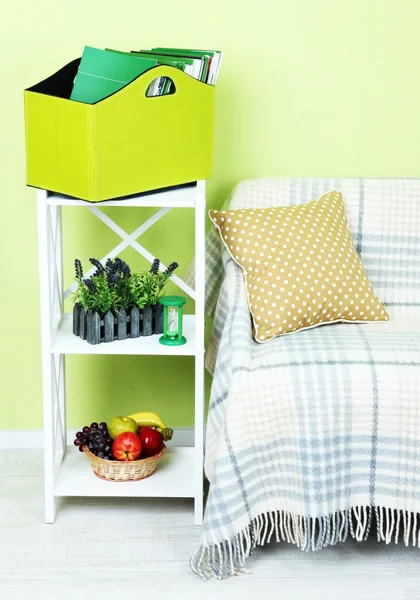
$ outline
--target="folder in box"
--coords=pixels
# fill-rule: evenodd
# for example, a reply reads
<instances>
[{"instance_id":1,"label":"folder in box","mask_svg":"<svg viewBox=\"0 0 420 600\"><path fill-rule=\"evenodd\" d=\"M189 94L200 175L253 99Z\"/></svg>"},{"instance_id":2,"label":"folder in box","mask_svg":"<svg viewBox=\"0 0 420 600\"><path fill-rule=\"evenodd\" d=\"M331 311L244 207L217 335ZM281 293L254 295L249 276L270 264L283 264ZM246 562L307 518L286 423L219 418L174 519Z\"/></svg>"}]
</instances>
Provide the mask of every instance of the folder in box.
<instances>
[{"instance_id":1,"label":"folder in box","mask_svg":"<svg viewBox=\"0 0 420 600\"><path fill-rule=\"evenodd\" d=\"M129 54L110 52L106 50L86 46L80 63L70 99L88 103L94 103L105 98L121 89L141 74L150 68L157 65L157 60L152 58L141 58Z\"/></svg>"}]
</instances>

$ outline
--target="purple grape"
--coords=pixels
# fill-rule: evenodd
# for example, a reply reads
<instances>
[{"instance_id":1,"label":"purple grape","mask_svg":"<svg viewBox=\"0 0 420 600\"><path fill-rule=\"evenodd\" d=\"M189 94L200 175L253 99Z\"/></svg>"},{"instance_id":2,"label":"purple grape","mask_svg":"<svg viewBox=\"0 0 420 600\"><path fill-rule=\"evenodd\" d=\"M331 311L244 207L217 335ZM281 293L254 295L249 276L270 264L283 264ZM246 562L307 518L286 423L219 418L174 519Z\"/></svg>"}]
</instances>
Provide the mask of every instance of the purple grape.
<instances>
[{"instance_id":1,"label":"purple grape","mask_svg":"<svg viewBox=\"0 0 420 600\"><path fill-rule=\"evenodd\" d=\"M112 445L113 441L114 440L110 437L109 437L105 439L106 444Z\"/></svg>"},{"instance_id":2,"label":"purple grape","mask_svg":"<svg viewBox=\"0 0 420 600\"><path fill-rule=\"evenodd\" d=\"M105 455L103 451L98 451L96 455L99 456L97 457L102 459L105 458Z\"/></svg>"},{"instance_id":3,"label":"purple grape","mask_svg":"<svg viewBox=\"0 0 420 600\"><path fill-rule=\"evenodd\" d=\"M79 451L82 452L84 451L83 446L79 446Z\"/></svg>"},{"instance_id":4,"label":"purple grape","mask_svg":"<svg viewBox=\"0 0 420 600\"><path fill-rule=\"evenodd\" d=\"M90 433L90 427L86 426L84 427L83 428L83 433Z\"/></svg>"},{"instance_id":5,"label":"purple grape","mask_svg":"<svg viewBox=\"0 0 420 600\"><path fill-rule=\"evenodd\" d=\"M107 428L107 423L105 422L101 422L99 425L99 429L102 430L106 430Z\"/></svg>"},{"instance_id":6,"label":"purple grape","mask_svg":"<svg viewBox=\"0 0 420 600\"><path fill-rule=\"evenodd\" d=\"M98 424L97 422L93 422L90 426L91 429L96 430L98 429Z\"/></svg>"},{"instance_id":7,"label":"purple grape","mask_svg":"<svg viewBox=\"0 0 420 600\"><path fill-rule=\"evenodd\" d=\"M104 449L104 450L106 454L110 454L112 449L111 445L106 445Z\"/></svg>"},{"instance_id":8,"label":"purple grape","mask_svg":"<svg viewBox=\"0 0 420 600\"><path fill-rule=\"evenodd\" d=\"M103 438L105 439L109 437L109 435L108 430L103 430L102 433Z\"/></svg>"},{"instance_id":9,"label":"purple grape","mask_svg":"<svg viewBox=\"0 0 420 600\"><path fill-rule=\"evenodd\" d=\"M75 439L74 441L74 445L77 447L82 445L82 443L79 439Z\"/></svg>"},{"instance_id":10,"label":"purple grape","mask_svg":"<svg viewBox=\"0 0 420 600\"><path fill-rule=\"evenodd\" d=\"M82 439L80 438L84 437L84 434L80 431L77 432L75 437L78 439Z\"/></svg>"}]
</instances>

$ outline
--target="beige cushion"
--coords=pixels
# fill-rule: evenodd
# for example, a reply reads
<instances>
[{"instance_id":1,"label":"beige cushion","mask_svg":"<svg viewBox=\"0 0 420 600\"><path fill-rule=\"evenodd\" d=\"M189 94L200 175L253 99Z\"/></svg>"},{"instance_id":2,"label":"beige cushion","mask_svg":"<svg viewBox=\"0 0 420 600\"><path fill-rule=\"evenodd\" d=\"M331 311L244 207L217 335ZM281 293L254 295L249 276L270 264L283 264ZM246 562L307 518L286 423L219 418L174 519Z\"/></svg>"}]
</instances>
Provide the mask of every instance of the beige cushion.
<instances>
[{"instance_id":1,"label":"beige cushion","mask_svg":"<svg viewBox=\"0 0 420 600\"><path fill-rule=\"evenodd\" d=\"M302 205L261 209L211 210L210 215L227 249L237 264L243 269L246 282L249 306L253 321L255 340L263 343L274 337L333 322L365 323L369 322L388 321L390 317L373 290L355 248L348 226L343 198L339 191L331 191L315 201Z\"/></svg>"}]
</instances>

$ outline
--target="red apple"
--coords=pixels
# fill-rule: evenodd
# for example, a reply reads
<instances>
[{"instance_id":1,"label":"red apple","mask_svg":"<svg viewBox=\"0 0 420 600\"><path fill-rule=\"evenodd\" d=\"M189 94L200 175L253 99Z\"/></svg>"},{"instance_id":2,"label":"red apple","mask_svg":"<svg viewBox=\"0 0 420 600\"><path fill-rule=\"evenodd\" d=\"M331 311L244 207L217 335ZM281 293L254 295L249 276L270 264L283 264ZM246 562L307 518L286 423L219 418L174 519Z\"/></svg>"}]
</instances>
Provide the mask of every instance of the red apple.
<instances>
[{"instance_id":1,"label":"red apple","mask_svg":"<svg viewBox=\"0 0 420 600\"><path fill-rule=\"evenodd\" d=\"M141 440L138 435L131 432L123 432L114 439L112 446L112 453L115 458L120 461L134 461L140 456L142 448Z\"/></svg>"},{"instance_id":2,"label":"red apple","mask_svg":"<svg viewBox=\"0 0 420 600\"><path fill-rule=\"evenodd\" d=\"M163 443L163 437L161 433L154 429L150 427L145 426L140 429L139 436L142 446L142 456L147 457L152 456L156 454L162 449Z\"/></svg>"}]
</instances>

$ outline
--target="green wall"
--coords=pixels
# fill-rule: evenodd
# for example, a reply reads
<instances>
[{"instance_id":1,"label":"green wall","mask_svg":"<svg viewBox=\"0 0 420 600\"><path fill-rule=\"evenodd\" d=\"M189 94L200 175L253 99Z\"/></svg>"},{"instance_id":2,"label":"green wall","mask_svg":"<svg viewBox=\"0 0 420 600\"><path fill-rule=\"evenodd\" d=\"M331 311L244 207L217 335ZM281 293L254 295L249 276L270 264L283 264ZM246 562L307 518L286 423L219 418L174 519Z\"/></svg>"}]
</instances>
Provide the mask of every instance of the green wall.
<instances>
[{"instance_id":1,"label":"green wall","mask_svg":"<svg viewBox=\"0 0 420 600\"><path fill-rule=\"evenodd\" d=\"M1 205L1 264L0 429L40 428L42 424L40 341L35 191L24 188L25 173L22 90L44 78L81 53L85 44L128 49L157 45L222 48L226 55L218 83L214 175L208 186L208 206L219 207L234 184L240 179L268 175L299 176L420 176L420 38L418 31L420 8L419 0L281 0L252 3L214 0L210 4L193 0L147 2L98 0L62 2L56 0L9 2L0 26L1 96L0 125ZM67 365L69 426L139 410L155 410L174 427L192 425L193 359L166 360L155 357L70 357ZM66 284L72 283L72 259L102 255L117 238L83 209L65 209ZM151 248L162 260L179 260L183 271L193 255L193 221L186 211L167 215L161 225L161 240L149 238ZM130 231L136 229L138 213L108 208L109 214ZM181 245L167 241L173 230L182 232ZM141 268L133 251L128 251L122 256Z\"/></svg>"}]
</instances>

